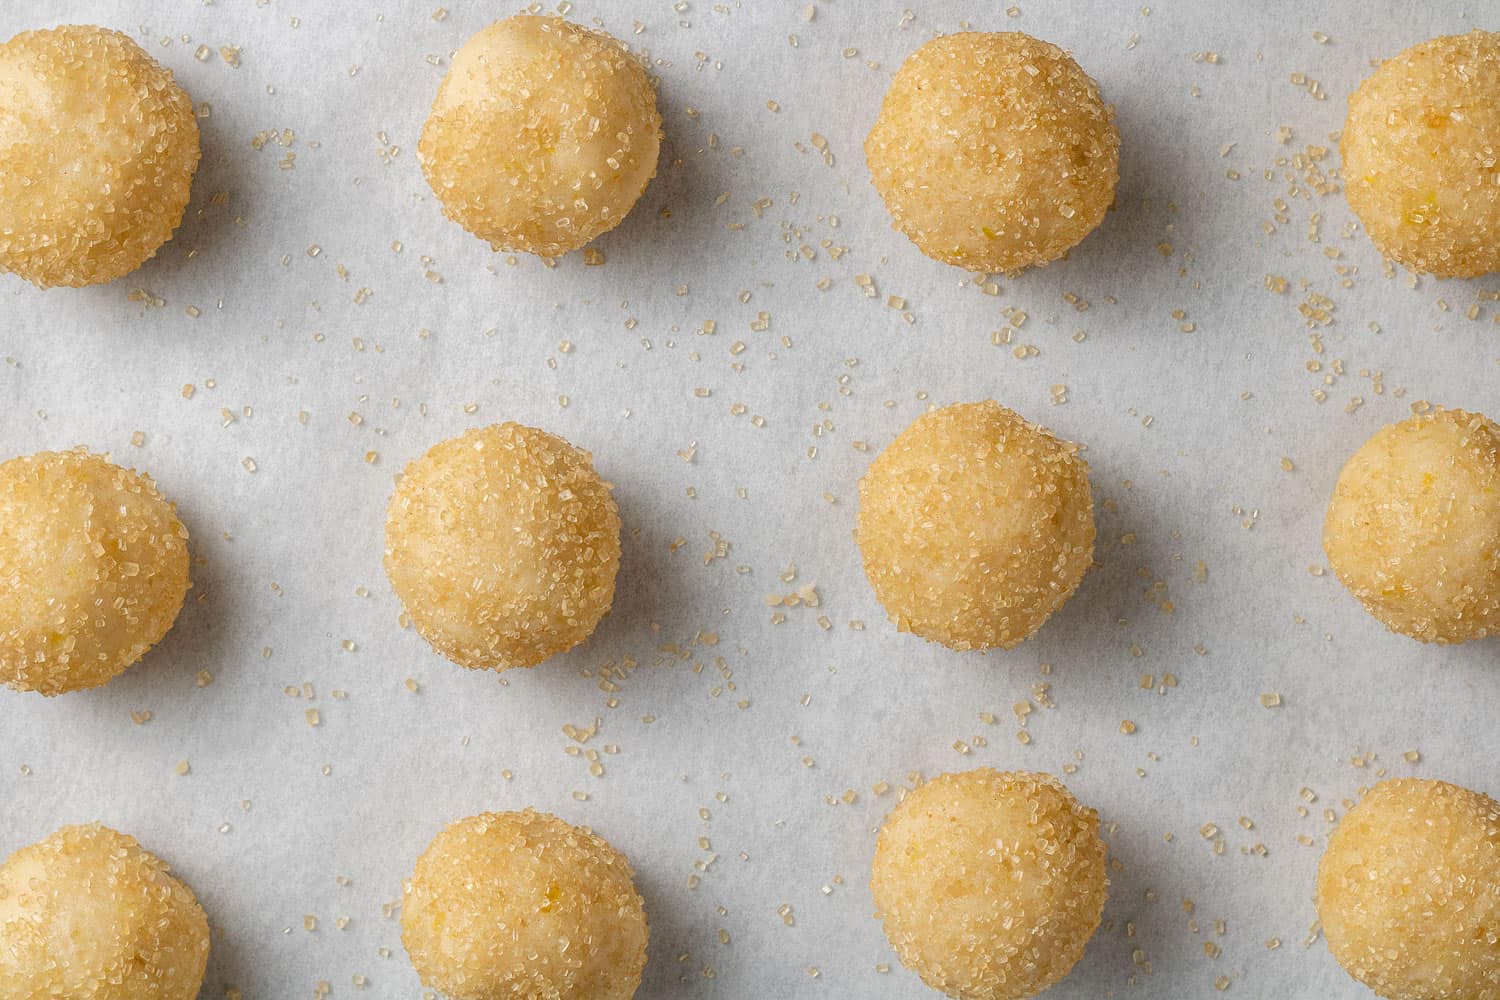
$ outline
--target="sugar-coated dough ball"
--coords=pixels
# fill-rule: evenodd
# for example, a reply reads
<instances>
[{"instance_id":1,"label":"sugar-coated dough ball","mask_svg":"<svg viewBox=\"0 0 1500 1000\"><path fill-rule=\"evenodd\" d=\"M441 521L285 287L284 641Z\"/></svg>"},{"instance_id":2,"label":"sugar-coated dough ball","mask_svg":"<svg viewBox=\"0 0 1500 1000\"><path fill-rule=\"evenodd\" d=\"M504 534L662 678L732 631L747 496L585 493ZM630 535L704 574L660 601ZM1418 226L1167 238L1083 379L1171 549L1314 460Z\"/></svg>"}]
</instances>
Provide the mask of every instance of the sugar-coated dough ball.
<instances>
[{"instance_id":1,"label":"sugar-coated dough ball","mask_svg":"<svg viewBox=\"0 0 1500 1000\"><path fill-rule=\"evenodd\" d=\"M580 247L622 222L656 173L661 134L655 89L642 64L617 39L552 16L515 15L480 30L455 54L450 72L441 85L420 138L418 153L422 167L447 216L498 250L518 250L553 258Z\"/></svg>"},{"instance_id":2,"label":"sugar-coated dough ball","mask_svg":"<svg viewBox=\"0 0 1500 1000\"><path fill-rule=\"evenodd\" d=\"M1355 452L1341 471L1324 524L1324 550L1336 575L1374 617L1394 631L1426 642L1459 643L1500 632L1500 426L1478 414L1455 410L1438 410L1383 427Z\"/></svg>"},{"instance_id":3,"label":"sugar-coated dough ball","mask_svg":"<svg viewBox=\"0 0 1500 1000\"><path fill-rule=\"evenodd\" d=\"M529 667L585 641L611 605L620 557L620 519L608 485L598 477L588 453L545 431L508 422L470 431L436 445L405 469L387 509L385 566L394 589L412 623L434 648L459 665L471 668Z\"/></svg>"},{"instance_id":4,"label":"sugar-coated dough ball","mask_svg":"<svg viewBox=\"0 0 1500 1000\"><path fill-rule=\"evenodd\" d=\"M1047 774L980 769L942 775L910 792L886 817L877 839L871 882L877 913L902 963L930 986L960 1000L1018 1000L1031 997L1060 981L1077 963L1100 922L1106 898L1106 848L1099 836L1097 812L1078 803L1061 783Z\"/></svg>"},{"instance_id":5,"label":"sugar-coated dough ball","mask_svg":"<svg viewBox=\"0 0 1500 1000\"><path fill-rule=\"evenodd\" d=\"M16 851L0 867L0 996L13 1000L190 1000L198 997L210 949L208 919L189 888L169 873L168 866L129 836L98 824L64 827L42 841Z\"/></svg>"},{"instance_id":6,"label":"sugar-coated dough ball","mask_svg":"<svg viewBox=\"0 0 1500 1000\"><path fill-rule=\"evenodd\" d=\"M528 809L522 812L488 813L456 821L436 836L417 862L413 877L405 883L401 919L401 939L424 986L441 991L450 1000L493 1000L535 998L554 1000L629 1000L639 986L646 959L648 925L628 860L602 838L549 814Z\"/></svg>"},{"instance_id":7,"label":"sugar-coated dough ball","mask_svg":"<svg viewBox=\"0 0 1500 1000\"><path fill-rule=\"evenodd\" d=\"M13 272L41 287L80 286L111 281L135 270L172 236L188 203L192 178L200 157L199 134L192 103L168 71L124 33L100 27L71 25L19 34L0 46L0 270Z\"/></svg>"},{"instance_id":8,"label":"sugar-coated dough ball","mask_svg":"<svg viewBox=\"0 0 1500 1000\"><path fill-rule=\"evenodd\" d=\"M50 695L103 685L139 659L172 627L189 588L188 532L149 476L117 466L101 456L80 451L38 453L0 463L0 682L15 688Z\"/></svg>"},{"instance_id":9,"label":"sugar-coated dough ball","mask_svg":"<svg viewBox=\"0 0 1500 1000\"><path fill-rule=\"evenodd\" d=\"M1120 142L1112 107L1103 102L1097 84L1061 48L1019 32L990 33L966 32L933 38L908 57L893 78L864 148L873 180L898 228L929 257L974 271L1009 272L1059 259L1098 226L1114 201Z\"/></svg>"},{"instance_id":10,"label":"sugar-coated dough ball","mask_svg":"<svg viewBox=\"0 0 1500 1000\"><path fill-rule=\"evenodd\" d=\"M1347 199L1374 243L1385 256L1417 272L1429 272L1441 277L1473 277L1500 269L1500 109L1500 34L1475 29L1466 35L1438 37L1418 44L1383 62L1352 94L1340 142Z\"/></svg>"},{"instance_id":11,"label":"sugar-coated dough ball","mask_svg":"<svg viewBox=\"0 0 1500 1000\"><path fill-rule=\"evenodd\" d=\"M1387 1000L1493 1000L1500 997L1500 803L1485 795L1441 781L1411 778L1381 781L1333 830L1317 873L1317 913L1331 953L1350 974Z\"/></svg>"},{"instance_id":12,"label":"sugar-coated dough ball","mask_svg":"<svg viewBox=\"0 0 1500 1000\"><path fill-rule=\"evenodd\" d=\"M1015 646L1033 634L1073 594L1092 562L1095 530L1087 465L1075 447L992 401L950 405L921 415L876 458L860 481L856 536L868 577L885 611L898 628L960 650Z\"/></svg>"}]
</instances>

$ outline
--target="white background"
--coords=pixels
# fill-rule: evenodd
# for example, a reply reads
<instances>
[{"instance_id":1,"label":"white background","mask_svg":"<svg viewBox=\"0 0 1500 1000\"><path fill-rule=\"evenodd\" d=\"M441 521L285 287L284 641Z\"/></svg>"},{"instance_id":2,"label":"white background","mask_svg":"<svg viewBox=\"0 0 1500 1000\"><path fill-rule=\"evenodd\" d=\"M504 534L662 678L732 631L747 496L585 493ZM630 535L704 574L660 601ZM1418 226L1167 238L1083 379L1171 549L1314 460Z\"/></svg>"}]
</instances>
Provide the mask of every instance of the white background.
<instances>
[{"instance_id":1,"label":"white background","mask_svg":"<svg viewBox=\"0 0 1500 1000\"><path fill-rule=\"evenodd\" d=\"M194 589L174 631L144 661L104 689L57 698L0 693L0 853L39 839L61 824L98 819L135 834L193 885L215 927L205 997L307 997L323 979L340 995L420 996L394 921L381 913L444 822L483 810L536 806L595 828L632 858L653 928L643 997L919 997L928 994L886 946L866 885L875 829L896 796L871 794L875 782L982 765L1055 771L1104 818L1114 866L1105 924L1056 998L1200 997L1227 975L1230 997L1366 997L1309 935L1314 868L1334 812L1384 770L1442 777L1495 794L1500 682L1494 641L1441 650L1388 634L1324 571L1320 521L1339 466L1368 435L1425 400L1500 414L1500 309L1479 299L1500 281L1438 282L1387 273L1339 194L1307 194L1289 157L1318 144L1331 171L1347 95L1376 60L1430 35L1500 24L1496 3L1113 3L1076 0L908 4L862 0L768 1L588 0L572 8L650 54L667 134L659 175L623 226L596 242L606 263L508 261L443 218L414 159L420 125L453 49L512 5L461 0L377 3L104 0L0 6L0 35L71 20L126 29L210 107L192 203L179 234L141 271L104 288L43 291L0 277L0 456L85 444L153 474L192 532ZM923 40L963 26L1027 31L1070 48L1116 106L1123 147L1117 210L1065 261L979 291L969 275L927 259L892 229L868 178L861 147L892 71ZM958 654L893 631L866 585L851 536L858 479L870 458L927 405L992 397L1086 445L1098 507L1098 567L1041 634L1011 653ZM545 427L592 451L621 506L625 549L616 606L591 643L529 672L464 672L402 628L381 565L384 509L395 472L438 439L506 418ZM591 778L561 728L598 719L604 778ZM823 602L774 624L765 598L811 583ZM1314 292L1336 303L1318 355L1297 306ZM1045 681L1057 707L1032 711L1023 747L1011 708ZM1015 309L1028 315L1010 346L991 343ZM286 129L293 144L252 148L257 132ZM1180 678L1165 694L1140 688L1145 673ZM615 696L599 689L605 668L622 675ZM716 531L732 546L706 565ZM1216 823L1223 855L1198 832Z\"/></svg>"}]
</instances>

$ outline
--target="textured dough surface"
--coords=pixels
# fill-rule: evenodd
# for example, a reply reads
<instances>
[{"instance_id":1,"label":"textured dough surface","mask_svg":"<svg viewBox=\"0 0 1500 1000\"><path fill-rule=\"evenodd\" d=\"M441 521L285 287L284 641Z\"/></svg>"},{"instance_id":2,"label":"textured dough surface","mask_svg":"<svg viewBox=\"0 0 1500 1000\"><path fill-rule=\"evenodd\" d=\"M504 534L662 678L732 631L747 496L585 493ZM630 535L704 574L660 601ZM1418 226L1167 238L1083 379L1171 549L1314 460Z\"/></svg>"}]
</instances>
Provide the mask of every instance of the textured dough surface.
<instances>
[{"instance_id":1,"label":"textured dough surface","mask_svg":"<svg viewBox=\"0 0 1500 1000\"><path fill-rule=\"evenodd\" d=\"M1488 796L1441 781L1414 778L1381 781L1341 821L1330 838L1317 874L1317 913L1331 953L1350 974L1387 1000L1497 1000L1500 996L1500 804Z\"/></svg>"},{"instance_id":2,"label":"textured dough surface","mask_svg":"<svg viewBox=\"0 0 1500 1000\"><path fill-rule=\"evenodd\" d=\"M387 507L385 567L395 591L412 623L436 650L466 668L530 667L587 639L611 605L620 557L620 520L609 486L594 471L590 454L549 433L511 422L472 430L439 443L406 468Z\"/></svg>"},{"instance_id":3,"label":"textured dough surface","mask_svg":"<svg viewBox=\"0 0 1500 1000\"><path fill-rule=\"evenodd\" d=\"M1106 848L1099 836L1097 812L1079 804L1061 783L1047 774L982 769L942 775L907 794L887 817L878 836L870 883L879 917L902 962L930 986L960 1000L1022 1000L1055 985L1078 962L1100 922L1106 898Z\"/></svg>"},{"instance_id":4,"label":"textured dough surface","mask_svg":"<svg viewBox=\"0 0 1500 1000\"><path fill-rule=\"evenodd\" d=\"M142 848L134 838L98 824L64 827L40 842L18 850L0 866L0 995L10 1000L195 1000L198 996L210 950L208 919L189 888L169 873L168 865Z\"/></svg>"},{"instance_id":5,"label":"textured dough surface","mask_svg":"<svg viewBox=\"0 0 1500 1000\"><path fill-rule=\"evenodd\" d=\"M1076 448L993 401L950 405L921 415L876 458L860 482L856 536L869 580L888 616L901 629L956 649L1011 648L1030 636L1073 594L1092 562L1095 533L1088 467Z\"/></svg>"},{"instance_id":6,"label":"textured dough surface","mask_svg":"<svg viewBox=\"0 0 1500 1000\"><path fill-rule=\"evenodd\" d=\"M189 586L188 531L148 476L116 466L101 456L80 451L38 453L0 463L0 681L14 688L50 695L103 685L138 660L168 632L181 609Z\"/></svg>"},{"instance_id":7,"label":"textured dough surface","mask_svg":"<svg viewBox=\"0 0 1500 1000\"><path fill-rule=\"evenodd\" d=\"M1500 632L1500 426L1480 415L1459 410L1438 410L1383 427L1351 457L1340 474L1324 523L1324 549L1337 576L1371 614L1392 630L1426 642L1458 643Z\"/></svg>"},{"instance_id":8,"label":"textured dough surface","mask_svg":"<svg viewBox=\"0 0 1500 1000\"><path fill-rule=\"evenodd\" d=\"M421 165L447 216L498 250L519 250L553 258L582 246L621 223L655 175L662 135L655 89L640 61L615 38L551 16L517 15L491 24L474 35L454 56L452 67L439 89L417 147Z\"/></svg>"},{"instance_id":9,"label":"textured dough surface","mask_svg":"<svg viewBox=\"0 0 1500 1000\"><path fill-rule=\"evenodd\" d=\"M128 36L107 28L72 25L18 34L0 47L0 270L13 272L41 287L80 286L111 281L136 269L170 238L188 204L192 179L200 157L199 133L191 101L167 71Z\"/></svg>"},{"instance_id":10,"label":"textured dough surface","mask_svg":"<svg viewBox=\"0 0 1500 1000\"><path fill-rule=\"evenodd\" d=\"M628 1000L639 986L646 959L648 928L642 899L636 891L629 861L602 838L549 814L528 809L522 812L487 813L453 822L433 839L404 887L401 939L424 985L441 991L450 1000L499 1000L533 998L552 1000Z\"/></svg>"},{"instance_id":11,"label":"textured dough surface","mask_svg":"<svg viewBox=\"0 0 1500 1000\"><path fill-rule=\"evenodd\" d=\"M1473 277L1500 269L1500 99L1500 34L1476 30L1463 35L1438 37L1418 44L1385 61L1352 93L1340 144L1348 201L1377 248L1387 257L1415 271L1446 277Z\"/></svg>"},{"instance_id":12,"label":"textured dough surface","mask_svg":"<svg viewBox=\"0 0 1500 1000\"><path fill-rule=\"evenodd\" d=\"M974 271L1011 272L1057 260L1099 225L1115 198L1120 142L1112 107L1103 102L1097 85L1062 48L1018 32L992 33L966 32L933 38L908 57L893 78L864 148L874 185L884 199L895 226L931 258Z\"/></svg>"}]
</instances>

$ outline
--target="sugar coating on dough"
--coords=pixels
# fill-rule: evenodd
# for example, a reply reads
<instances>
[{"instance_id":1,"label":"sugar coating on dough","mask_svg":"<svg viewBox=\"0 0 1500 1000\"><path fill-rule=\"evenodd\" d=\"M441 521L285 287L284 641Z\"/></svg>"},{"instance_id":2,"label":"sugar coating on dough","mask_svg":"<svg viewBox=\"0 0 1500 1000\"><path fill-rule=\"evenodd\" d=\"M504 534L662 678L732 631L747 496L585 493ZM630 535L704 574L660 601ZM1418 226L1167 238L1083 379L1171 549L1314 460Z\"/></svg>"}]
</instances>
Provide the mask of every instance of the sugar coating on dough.
<instances>
[{"instance_id":1,"label":"sugar coating on dough","mask_svg":"<svg viewBox=\"0 0 1500 1000\"><path fill-rule=\"evenodd\" d=\"M1319 864L1316 887L1318 916L1331 953L1350 974L1387 1000L1492 1000L1500 996L1500 804L1489 796L1441 781L1411 778L1381 781L1337 825Z\"/></svg>"},{"instance_id":2,"label":"sugar coating on dough","mask_svg":"<svg viewBox=\"0 0 1500 1000\"><path fill-rule=\"evenodd\" d=\"M933 38L910 55L894 76L864 148L873 180L897 227L931 258L975 271L1010 272L1059 259L1100 224L1115 198L1120 142L1112 106L1103 103L1098 86L1063 49L1020 32L966 32Z\"/></svg>"},{"instance_id":3,"label":"sugar coating on dough","mask_svg":"<svg viewBox=\"0 0 1500 1000\"><path fill-rule=\"evenodd\" d=\"M195 1000L198 996L211 946L206 915L189 888L170 874L168 866L129 836L96 824L64 827L43 840L14 852L0 867L0 996L22 1000Z\"/></svg>"},{"instance_id":4,"label":"sugar coating on dough","mask_svg":"<svg viewBox=\"0 0 1500 1000\"><path fill-rule=\"evenodd\" d=\"M547 432L511 422L472 430L436 445L406 468L387 507L385 567L395 591L412 623L436 650L466 668L530 667L587 639L611 605L620 556L620 519L608 485L595 473L590 454Z\"/></svg>"},{"instance_id":5,"label":"sugar coating on dough","mask_svg":"<svg viewBox=\"0 0 1500 1000\"><path fill-rule=\"evenodd\" d=\"M870 883L878 915L902 963L930 986L960 1000L1022 1000L1055 985L1077 963L1100 922L1106 898L1106 848L1099 836L1097 812L1078 803L1062 784L1048 774L981 769L942 775L910 792L886 817L877 839Z\"/></svg>"},{"instance_id":6,"label":"sugar coating on dough","mask_svg":"<svg viewBox=\"0 0 1500 1000\"><path fill-rule=\"evenodd\" d=\"M78 451L38 453L0 463L0 681L14 688L50 695L103 685L139 659L171 629L189 588L188 532L149 476L114 465L102 456Z\"/></svg>"},{"instance_id":7,"label":"sugar coating on dough","mask_svg":"<svg viewBox=\"0 0 1500 1000\"><path fill-rule=\"evenodd\" d=\"M617 39L552 16L515 15L481 29L455 54L450 72L440 86L420 139L417 156L448 217L499 250L516 250L553 258L582 246L621 223L656 172L662 129L654 86L641 63Z\"/></svg>"},{"instance_id":8,"label":"sugar coating on dough","mask_svg":"<svg viewBox=\"0 0 1500 1000\"><path fill-rule=\"evenodd\" d=\"M1352 93L1340 144L1348 201L1374 243L1385 256L1415 271L1446 277L1472 277L1500 270L1500 105L1500 34L1475 29L1463 35L1437 37L1413 46L1385 61Z\"/></svg>"},{"instance_id":9,"label":"sugar coating on dough","mask_svg":"<svg viewBox=\"0 0 1500 1000\"><path fill-rule=\"evenodd\" d=\"M1381 428L1348 460L1338 479L1324 524L1324 550L1336 575L1370 613L1393 631L1427 642L1459 643L1500 632L1500 426L1477 413L1440 409Z\"/></svg>"},{"instance_id":10,"label":"sugar coating on dough","mask_svg":"<svg viewBox=\"0 0 1500 1000\"><path fill-rule=\"evenodd\" d=\"M170 73L128 36L104 27L70 25L18 34L0 47L0 270L13 272L39 286L81 286L110 281L135 270L170 238L188 204L192 179L200 157L199 134L192 103Z\"/></svg>"},{"instance_id":11,"label":"sugar coating on dough","mask_svg":"<svg viewBox=\"0 0 1500 1000\"><path fill-rule=\"evenodd\" d=\"M1077 448L993 401L951 405L922 414L877 457L860 481L856 536L868 579L896 627L959 650L1015 646L1033 634L1073 594L1092 562L1095 533L1088 469Z\"/></svg>"},{"instance_id":12,"label":"sugar coating on dough","mask_svg":"<svg viewBox=\"0 0 1500 1000\"><path fill-rule=\"evenodd\" d=\"M546 997L550 1000L628 1000L639 986L646 959L648 930L643 901L635 888L629 860L602 838L549 814L528 809L521 812L487 813L453 822L432 840L403 889L401 939L424 986L441 991L450 1000L496 1000Z\"/></svg>"}]
</instances>

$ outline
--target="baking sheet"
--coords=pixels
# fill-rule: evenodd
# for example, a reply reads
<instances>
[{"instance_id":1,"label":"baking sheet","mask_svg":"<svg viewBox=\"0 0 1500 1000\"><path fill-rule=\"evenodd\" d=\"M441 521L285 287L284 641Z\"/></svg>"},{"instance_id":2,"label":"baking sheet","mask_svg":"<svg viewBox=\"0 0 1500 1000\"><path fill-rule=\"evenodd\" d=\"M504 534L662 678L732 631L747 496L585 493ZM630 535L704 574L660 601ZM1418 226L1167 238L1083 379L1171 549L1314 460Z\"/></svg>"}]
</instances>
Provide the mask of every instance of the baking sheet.
<instances>
[{"instance_id":1,"label":"baking sheet","mask_svg":"<svg viewBox=\"0 0 1500 1000\"><path fill-rule=\"evenodd\" d=\"M1104 2L903 3L577 0L568 16L609 30L650 54L667 134L659 176L624 225L596 242L604 262L507 260L443 219L414 159L421 122L453 48L512 6L456 0L401 3L97 1L0 6L0 34L69 21L128 30L209 108L193 200L179 236L142 270L107 287L43 292L0 278L0 456L85 444L155 475L192 532L194 589L174 631L147 659L104 689L55 699L0 694L0 852L14 850L65 823L98 819L135 834L194 886L215 928L204 997L241 996L420 996L389 905L428 839L453 817L532 805L595 828L633 859L652 925L643 997L913 997L929 995L886 946L866 885L875 829L895 798L874 785L982 765L1055 771L1103 816L1113 861L1106 922L1055 998L1144 997L1245 996L1366 997L1310 936L1313 872L1334 811L1381 775L1434 775L1496 793L1496 643L1437 650L1385 633L1327 573L1319 542L1322 512L1340 464L1371 432L1425 400L1500 414L1497 279L1440 283L1386 270L1337 194L1311 190L1335 166L1345 97L1374 61L1428 36L1496 25L1497 4ZM1117 210L1068 260L992 286L925 258L893 230L868 180L861 146L892 71L924 39L962 27L1030 32L1071 49L1117 107L1123 147ZM851 539L857 480L872 455L929 404L993 397L1088 447L1098 507L1100 567L1038 636L1011 653L957 654L893 631L872 597ZM625 530L618 603L591 643L532 671L463 672L404 629L381 568L383 510L396 471L438 439L505 418L546 427L589 449L616 488ZM813 584L818 607L767 605ZM1023 746L1012 706L1030 701Z\"/></svg>"}]
</instances>

